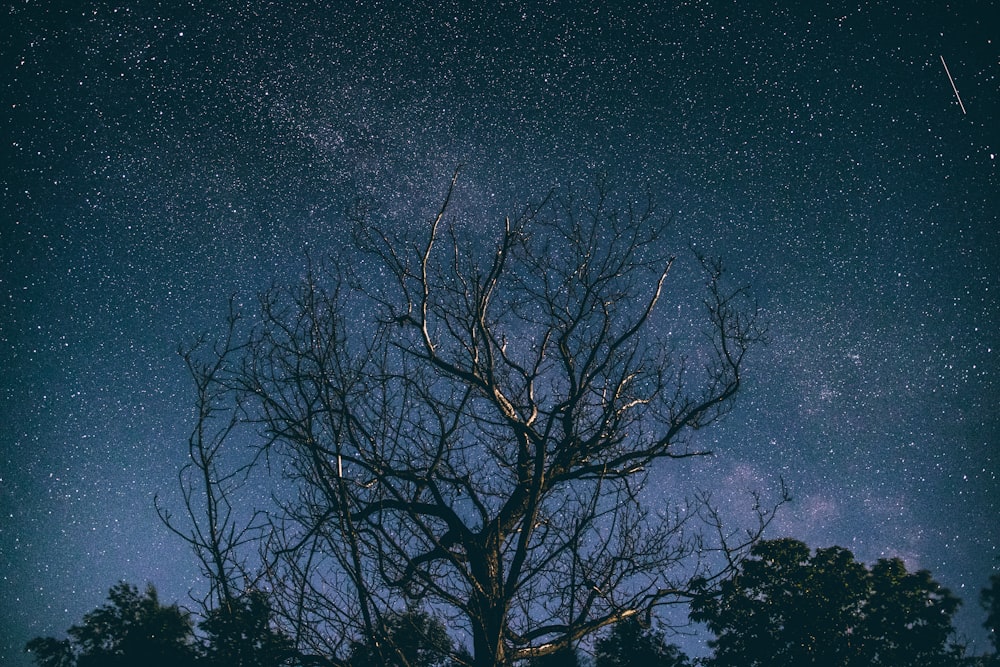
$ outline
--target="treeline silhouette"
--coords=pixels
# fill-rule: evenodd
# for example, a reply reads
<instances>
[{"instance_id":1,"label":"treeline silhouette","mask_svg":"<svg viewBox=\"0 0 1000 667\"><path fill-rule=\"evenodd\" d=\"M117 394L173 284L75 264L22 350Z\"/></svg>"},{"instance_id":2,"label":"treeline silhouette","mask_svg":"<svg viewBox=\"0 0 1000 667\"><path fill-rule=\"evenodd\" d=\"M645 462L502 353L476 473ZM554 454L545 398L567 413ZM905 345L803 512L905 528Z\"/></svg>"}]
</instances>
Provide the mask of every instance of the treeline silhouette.
<instances>
[{"instance_id":1,"label":"treeline silhouette","mask_svg":"<svg viewBox=\"0 0 1000 667\"><path fill-rule=\"evenodd\" d=\"M759 542L729 580L691 601L690 618L707 626L711 656L693 659L669 641L653 619L632 615L614 625L594 642L518 663L526 667L570 667L592 663L599 667L670 667L791 666L994 667L999 665L997 624L1000 619L1000 574L994 574L980 596L994 652L972 657L957 637L951 620L961 601L923 570L909 573L900 558L882 559L870 567L855 560L851 551L837 546L812 551L801 541L787 538ZM373 646L361 639L348 642L349 652L343 656L306 654L295 645L294 630L274 617L266 591L249 590L227 608L216 608L199 617L175 604L163 605L151 584L142 592L124 581L111 588L107 603L91 612L68 630L68 638L36 637L25 646L39 667L376 667L455 667L471 664L473 658L436 615L416 607L395 611L381 620L386 646Z\"/></svg>"}]
</instances>

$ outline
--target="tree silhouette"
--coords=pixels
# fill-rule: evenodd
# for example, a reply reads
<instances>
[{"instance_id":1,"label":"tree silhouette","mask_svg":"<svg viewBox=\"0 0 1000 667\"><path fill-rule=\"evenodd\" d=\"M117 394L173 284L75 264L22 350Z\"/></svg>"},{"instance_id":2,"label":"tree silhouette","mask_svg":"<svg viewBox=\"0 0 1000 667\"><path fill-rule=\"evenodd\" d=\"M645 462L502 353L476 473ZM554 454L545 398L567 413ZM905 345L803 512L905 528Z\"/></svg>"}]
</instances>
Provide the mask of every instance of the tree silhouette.
<instances>
[{"instance_id":1,"label":"tree silhouette","mask_svg":"<svg viewBox=\"0 0 1000 667\"><path fill-rule=\"evenodd\" d=\"M262 591L253 591L209 612L199 625L205 636L206 642L203 657L209 666L228 667L277 667L291 662L296 655L292 641L285 635L273 627L271 622L272 612L267 598Z\"/></svg>"},{"instance_id":2,"label":"tree silhouette","mask_svg":"<svg viewBox=\"0 0 1000 667\"><path fill-rule=\"evenodd\" d=\"M663 633L651 628L644 628L637 618L632 617L617 623L608 634L600 638L596 643L596 667L688 667L689 661L677 646L666 643Z\"/></svg>"},{"instance_id":3,"label":"tree silhouette","mask_svg":"<svg viewBox=\"0 0 1000 667\"><path fill-rule=\"evenodd\" d=\"M52 637L38 637L29 641L24 649L31 654L36 664L40 667L72 667L76 665L77 657L73 643L70 639L59 640Z\"/></svg>"},{"instance_id":4,"label":"tree silhouette","mask_svg":"<svg viewBox=\"0 0 1000 667\"><path fill-rule=\"evenodd\" d=\"M758 537L774 512L756 503L756 522L733 544L705 493L679 501L674 511L649 514L642 488L653 465L708 453L693 446L689 435L724 416L741 385L745 355L764 336L743 288L726 289L721 265L704 260L703 343L683 352L685 320L670 322L661 303L674 259L663 251L665 223L648 202L615 204L601 181L586 197L550 195L490 233L476 227L474 237L450 214L455 178L431 223L392 233L359 214L351 248L324 270L310 268L300 287L265 293L248 335L234 338L239 318L231 317L227 339L192 369L200 391L197 433L219 416L218 401L228 395L232 412L208 440L213 458L197 470L214 470L217 449L237 432L260 443L256 463L294 483L296 490L281 496L259 543L278 609L294 630L296 643L322 655L344 654L349 637L361 637L378 652L384 618L414 600L429 600L471 636L475 664L492 667L557 652L603 627L692 595L692 581L718 581ZM205 532L214 521L202 520L202 533L191 533L209 576L247 578L231 545ZM225 489L211 488L214 479L233 479L220 472L206 475L208 509L227 506Z\"/></svg>"},{"instance_id":5,"label":"tree silhouette","mask_svg":"<svg viewBox=\"0 0 1000 667\"><path fill-rule=\"evenodd\" d=\"M951 620L961 601L932 579L929 572L924 570L909 574L900 558L878 560L871 569L868 600L863 610L865 635L868 640L862 649L869 665L946 665L957 664L956 657L958 648L948 643L954 632Z\"/></svg>"},{"instance_id":6,"label":"tree silhouette","mask_svg":"<svg viewBox=\"0 0 1000 667\"><path fill-rule=\"evenodd\" d=\"M703 596L692 603L691 619L704 622L717 637L709 643L716 651L709 664L715 667L734 665L761 666L823 665L842 666L882 665L895 667L961 664L960 650L948 642L954 630L950 621L960 601L923 571L908 573L900 559L880 559L870 570L856 561L850 551L839 547L819 549L811 555L808 546L791 538L757 543L733 580L724 583L718 596Z\"/></svg>"},{"instance_id":7,"label":"tree silhouette","mask_svg":"<svg viewBox=\"0 0 1000 667\"><path fill-rule=\"evenodd\" d=\"M176 605L162 606L152 584L142 594L132 585L122 582L111 588L108 595L109 603L85 615L81 624L72 626L68 632L72 639L61 641L50 638L35 638L25 646L40 667L181 667L194 664L197 655L190 616Z\"/></svg>"},{"instance_id":8,"label":"tree silhouette","mask_svg":"<svg viewBox=\"0 0 1000 667\"><path fill-rule=\"evenodd\" d=\"M425 612L414 609L396 614L391 614L381 623L381 646L373 646L373 642L355 644L348 664L352 667L440 667L448 664L448 660L453 651L452 641L442 623L436 618Z\"/></svg>"}]
</instances>

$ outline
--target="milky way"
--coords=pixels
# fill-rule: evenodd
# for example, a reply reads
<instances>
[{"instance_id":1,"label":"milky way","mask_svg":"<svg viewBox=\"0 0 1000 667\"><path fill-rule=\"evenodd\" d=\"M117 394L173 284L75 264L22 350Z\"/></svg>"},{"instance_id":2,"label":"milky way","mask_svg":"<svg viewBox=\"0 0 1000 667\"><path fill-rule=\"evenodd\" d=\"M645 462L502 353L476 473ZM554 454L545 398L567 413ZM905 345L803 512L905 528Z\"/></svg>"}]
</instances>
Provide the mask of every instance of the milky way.
<instances>
[{"instance_id":1,"label":"milky way","mask_svg":"<svg viewBox=\"0 0 1000 667\"><path fill-rule=\"evenodd\" d=\"M3 17L3 208L0 214L0 598L0 662L24 665L20 649L30 636L60 633L99 603L115 581L154 582L169 601L201 586L194 557L156 521L152 496L176 502L176 471L184 462L193 399L176 347L220 326L228 296L250 304L256 291L301 275L306 251L321 254L344 244L344 211L358 201L398 225L421 225L432 212L457 164L465 164L458 194L462 214L490 226L546 190L604 173L623 191L651 188L662 211L672 216L678 252L690 245L724 259L734 280L750 284L770 323L771 343L752 360L745 392L727 421L700 436L717 456L693 463L685 475L736 506L754 489L773 496L783 478L795 499L772 527L771 536L793 535L815 546L844 545L865 562L896 554L933 575L965 600L960 630L985 650L976 596L998 564L998 332L1000 51L985 2L931 10L851 3L792 10L752 3L667 2L605 8L604 3L419 3L404 11L389 3L242 3L227 7L147 2L68 8L15 3Z\"/></svg>"}]
</instances>

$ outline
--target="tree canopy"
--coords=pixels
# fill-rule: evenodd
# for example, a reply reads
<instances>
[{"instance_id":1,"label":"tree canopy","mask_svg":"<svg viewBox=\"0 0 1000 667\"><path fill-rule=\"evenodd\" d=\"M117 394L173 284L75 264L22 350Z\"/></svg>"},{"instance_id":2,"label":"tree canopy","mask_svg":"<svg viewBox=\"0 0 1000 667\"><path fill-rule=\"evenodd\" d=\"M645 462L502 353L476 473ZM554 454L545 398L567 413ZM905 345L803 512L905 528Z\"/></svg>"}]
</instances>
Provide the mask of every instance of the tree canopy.
<instances>
[{"instance_id":1,"label":"tree canopy","mask_svg":"<svg viewBox=\"0 0 1000 667\"><path fill-rule=\"evenodd\" d=\"M596 667L686 667L690 664L687 658L676 645L668 644L662 632L650 627L643 627L638 618L632 617L615 624L611 631L596 641Z\"/></svg>"},{"instance_id":2,"label":"tree canopy","mask_svg":"<svg viewBox=\"0 0 1000 667\"><path fill-rule=\"evenodd\" d=\"M761 542L752 548L752 557L743 562L737 575L722 585L720 593L697 598L692 605L691 619L705 623L716 638L709 642L715 652L710 664L714 667L742 665L779 667L801 665L912 667L958 665L961 651L951 643L953 632L951 620L960 601L931 578L927 571L908 572L900 559L881 559L870 568L856 561L851 551L837 546L811 552L804 543L788 538Z\"/></svg>"},{"instance_id":3,"label":"tree canopy","mask_svg":"<svg viewBox=\"0 0 1000 667\"><path fill-rule=\"evenodd\" d=\"M193 624L189 614L175 605L161 606L155 588L150 584L142 594L132 585L122 582L111 588L108 597L109 602L84 616L81 624L72 626L68 633L72 639L36 638L28 643L26 649L33 654L39 667L180 667L194 664L196 652Z\"/></svg>"},{"instance_id":4,"label":"tree canopy","mask_svg":"<svg viewBox=\"0 0 1000 667\"><path fill-rule=\"evenodd\" d=\"M355 642L347 664L351 667L442 667L448 663L454 649L452 640L441 621L429 613L415 609L388 615L382 622L379 635L384 641L376 646L372 640Z\"/></svg>"},{"instance_id":5,"label":"tree canopy","mask_svg":"<svg viewBox=\"0 0 1000 667\"><path fill-rule=\"evenodd\" d=\"M84 615L81 623L70 627L67 639L40 637L27 642L26 649L40 667L278 667L296 663L300 657L288 637L272 626L269 602L261 591L252 591L234 600L231 606L209 611L197 626L201 632L196 634L193 616L175 604L162 606L155 588L150 584L141 595L134 585L122 582L109 589L108 603Z\"/></svg>"},{"instance_id":6,"label":"tree canopy","mask_svg":"<svg viewBox=\"0 0 1000 667\"><path fill-rule=\"evenodd\" d=\"M218 607L209 611L199 626L205 637L202 655L210 667L278 667L297 655L292 640L272 625L272 610L265 592L254 590L229 600Z\"/></svg>"}]
</instances>

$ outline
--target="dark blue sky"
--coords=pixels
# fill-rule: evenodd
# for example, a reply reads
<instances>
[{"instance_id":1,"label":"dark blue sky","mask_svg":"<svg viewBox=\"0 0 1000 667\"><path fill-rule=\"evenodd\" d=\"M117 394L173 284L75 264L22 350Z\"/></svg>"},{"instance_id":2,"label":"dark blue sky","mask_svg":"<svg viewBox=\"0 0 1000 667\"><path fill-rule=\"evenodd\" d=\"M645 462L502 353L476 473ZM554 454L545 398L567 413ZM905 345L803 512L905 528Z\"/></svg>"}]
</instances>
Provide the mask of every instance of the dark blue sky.
<instances>
[{"instance_id":1,"label":"dark blue sky","mask_svg":"<svg viewBox=\"0 0 1000 667\"><path fill-rule=\"evenodd\" d=\"M780 475L796 497L772 529L820 547L840 543L866 562L892 554L932 573L966 601L960 627L985 650L976 596L998 564L998 389L1000 48L990 2L781 4L690 1L636 3L570 2L502 3L485 10L470 2L372 3L157 3L10 3L3 15L0 270L0 629L0 662L17 665L24 640L61 632L100 602L115 581L154 582L169 601L200 585L193 556L154 517L153 494L176 499L176 471L184 461L193 401L176 346L221 324L228 295L250 299L259 290L302 274L304 252L339 248L344 207L360 195L399 225L424 223L457 163L466 164L458 195L462 210L490 225L534 195L603 170L625 191L650 184L662 209L675 215L678 250L690 244L725 259L735 280L751 284L771 322L772 344L757 353L745 393L729 420L701 436L719 453L687 473L738 505L750 488L774 494ZM964 114L940 61L943 55L962 99Z\"/></svg>"}]
</instances>

